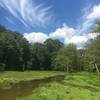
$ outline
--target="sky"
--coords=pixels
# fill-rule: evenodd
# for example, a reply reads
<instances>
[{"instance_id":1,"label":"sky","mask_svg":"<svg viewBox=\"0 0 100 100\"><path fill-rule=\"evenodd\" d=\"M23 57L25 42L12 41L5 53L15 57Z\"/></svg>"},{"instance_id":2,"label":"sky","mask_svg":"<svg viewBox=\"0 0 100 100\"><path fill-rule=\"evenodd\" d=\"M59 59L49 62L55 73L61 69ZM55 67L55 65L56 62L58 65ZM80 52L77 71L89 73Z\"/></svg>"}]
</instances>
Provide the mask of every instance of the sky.
<instances>
[{"instance_id":1,"label":"sky","mask_svg":"<svg viewBox=\"0 0 100 100\"><path fill-rule=\"evenodd\" d=\"M50 38L54 39L58 39L62 41L65 44L71 43L75 43L78 47L80 47L90 39L92 39L98 35L96 32L95 35L92 31L95 26L96 21L100 20L100 0L0 0L0 24L4 26L8 29L19 32L24 35L25 38L31 43L40 42L38 43L43 43L46 39Z\"/></svg>"}]
</instances>

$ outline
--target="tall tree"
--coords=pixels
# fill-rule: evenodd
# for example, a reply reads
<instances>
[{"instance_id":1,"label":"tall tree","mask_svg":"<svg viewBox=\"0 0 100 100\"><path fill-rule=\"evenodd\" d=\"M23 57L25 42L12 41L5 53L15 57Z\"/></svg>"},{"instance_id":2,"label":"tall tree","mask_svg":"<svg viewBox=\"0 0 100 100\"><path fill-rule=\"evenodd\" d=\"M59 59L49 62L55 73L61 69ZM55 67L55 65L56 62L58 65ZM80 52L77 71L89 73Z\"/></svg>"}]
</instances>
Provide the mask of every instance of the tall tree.
<instances>
[{"instance_id":1,"label":"tall tree","mask_svg":"<svg viewBox=\"0 0 100 100\"><path fill-rule=\"evenodd\" d=\"M94 27L94 32L100 33L100 22L99 20L96 24L95 29Z\"/></svg>"},{"instance_id":2,"label":"tall tree","mask_svg":"<svg viewBox=\"0 0 100 100\"><path fill-rule=\"evenodd\" d=\"M99 75L100 65L100 34L99 34L96 38L90 41L90 42L86 47L85 59L84 62L85 60L86 69L94 71L92 70L96 70L98 73ZM98 22L94 30L95 32L100 33L100 26L100 22ZM94 34L95 34L95 33L94 32Z\"/></svg>"},{"instance_id":3,"label":"tall tree","mask_svg":"<svg viewBox=\"0 0 100 100\"><path fill-rule=\"evenodd\" d=\"M91 43L87 45L86 49L85 58L85 63L87 67L86 69L90 70L94 70L96 67L97 65L99 70L100 70L100 66L99 68L100 64L100 44L99 46L100 42L100 35L98 36L93 40L92 41ZM95 67L95 65L96 65L96 66Z\"/></svg>"},{"instance_id":4,"label":"tall tree","mask_svg":"<svg viewBox=\"0 0 100 100\"><path fill-rule=\"evenodd\" d=\"M56 57L55 58L53 64L55 69L59 69L60 71L60 69L65 70L67 70L67 72L70 71L76 71L77 69L77 50L75 45L74 44L70 44L65 47L59 50Z\"/></svg>"},{"instance_id":5,"label":"tall tree","mask_svg":"<svg viewBox=\"0 0 100 100\"><path fill-rule=\"evenodd\" d=\"M39 70L43 70L44 68L44 70L48 69L48 67L46 63L47 63L48 59L48 52L45 46L45 45L38 43L34 43L36 44L31 45L31 55L32 53L31 59L32 65L32 69Z\"/></svg>"},{"instance_id":6,"label":"tall tree","mask_svg":"<svg viewBox=\"0 0 100 100\"><path fill-rule=\"evenodd\" d=\"M85 49L84 48L82 49L78 49L77 52L77 65L78 71L83 71L84 69L84 59Z\"/></svg>"},{"instance_id":7,"label":"tall tree","mask_svg":"<svg viewBox=\"0 0 100 100\"><path fill-rule=\"evenodd\" d=\"M27 62L23 56L25 53L25 55L29 53L27 52L26 54L25 52L27 47L28 49L28 41L27 43L26 39L24 39L22 35L16 32L13 32L5 29L1 27L0 32L0 63L4 64L2 65L6 64L5 65L6 70L22 70L23 68L24 63L25 63Z\"/></svg>"},{"instance_id":8,"label":"tall tree","mask_svg":"<svg viewBox=\"0 0 100 100\"><path fill-rule=\"evenodd\" d=\"M51 68L52 70L52 65L51 67L53 58L57 53L57 51L59 51L59 49L63 47L63 43L58 40L48 39L44 42L45 47L47 48L48 54L48 60L46 64L50 70Z\"/></svg>"}]
</instances>

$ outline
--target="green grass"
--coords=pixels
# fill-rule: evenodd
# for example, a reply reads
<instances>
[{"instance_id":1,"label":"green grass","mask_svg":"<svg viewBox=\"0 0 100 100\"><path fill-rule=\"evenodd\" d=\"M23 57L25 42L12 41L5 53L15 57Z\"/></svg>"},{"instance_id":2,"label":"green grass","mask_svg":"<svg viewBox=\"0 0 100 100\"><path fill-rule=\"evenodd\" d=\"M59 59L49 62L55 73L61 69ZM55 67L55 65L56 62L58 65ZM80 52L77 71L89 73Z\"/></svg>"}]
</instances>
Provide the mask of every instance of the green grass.
<instances>
[{"instance_id":1,"label":"green grass","mask_svg":"<svg viewBox=\"0 0 100 100\"><path fill-rule=\"evenodd\" d=\"M3 88L11 86L16 83L20 82L21 81L25 81L37 79L41 79L44 78L42 79L49 77L57 75L58 75L62 74L60 75L65 74L63 72L49 71L33 71L19 72L10 71L6 72L0 73L0 88Z\"/></svg>"},{"instance_id":2,"label":"green grass","mask_svg":"<svg viewBox=\"0 0 100 100\"><path fill-rule=\"evenodd\" d=\"M5 87L12 86L12 85L21 81L25 81L37 79L42 79L53 76L58 75L62 75L62 74L66 75L65 79L63 81L47 83L43 85L39 85L41 86L33 90L33 93L29 96L21 98L17 98L17 100L100 100L100 80L96 74L92 73L83 72L77 73L70 73L68 74L64 72L48 71L33 71L21 72L17 72L9 71L11 72L6 72L0 73L0 87Z\"/></svg>"},{"instance_id":3,"label":"green grass","mask_svg":"<svg viewBox=\"0 0 100 100\"><path fill-rule=\"evenodd\" d=\"M96 75L92 73L80 72L82 73L78 73L66 74L66 78L63 81L59 82L55 82L49 83L44 86L38 88L34 90L33 89L33 94L27 97L21 98L19 99L18 97L18 100L100 100L100 79L98 79L97 75Z\"/></svg>"}]
</instances>

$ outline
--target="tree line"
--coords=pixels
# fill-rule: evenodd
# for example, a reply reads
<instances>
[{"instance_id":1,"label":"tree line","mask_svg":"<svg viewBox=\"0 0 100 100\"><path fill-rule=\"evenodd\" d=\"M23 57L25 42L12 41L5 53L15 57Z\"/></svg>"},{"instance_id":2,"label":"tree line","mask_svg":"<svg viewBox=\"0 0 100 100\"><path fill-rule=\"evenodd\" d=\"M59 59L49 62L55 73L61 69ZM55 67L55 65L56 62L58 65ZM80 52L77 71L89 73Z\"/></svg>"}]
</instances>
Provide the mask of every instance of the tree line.
<instances>
[{"instance_id":1,"label":"tree line","mask_svg":"<svg viewBox=\"0 0 100 100\"><path fill-rule=\"evenodd\" d=\"M98 35L95 39L91 40L87 43L83 49L77 49L76 45L74 44L69 44L66 46L61 42L58 40L48 39L43 43L35 43L33 44L28 42L21 34L17 32L13 32L1 26L0 27L0 69L1 71L10 70L18 71L33 70L57 70L70 72L77 71L84 71L82 70L93 71L100 70L100 35ZM100 22L98 22L94 30L96 32L100 32Z\"/></svg>"}]
</instances>

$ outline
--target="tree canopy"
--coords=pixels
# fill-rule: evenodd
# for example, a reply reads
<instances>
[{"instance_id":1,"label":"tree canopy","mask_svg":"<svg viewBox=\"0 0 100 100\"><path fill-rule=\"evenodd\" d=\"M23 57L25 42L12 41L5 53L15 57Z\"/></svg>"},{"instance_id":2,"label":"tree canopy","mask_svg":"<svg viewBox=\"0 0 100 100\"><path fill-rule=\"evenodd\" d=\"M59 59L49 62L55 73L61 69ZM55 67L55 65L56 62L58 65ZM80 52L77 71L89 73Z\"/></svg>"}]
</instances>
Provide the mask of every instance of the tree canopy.
<instances>
[{"instance_id":1,"label":"tree canopy","mask_svg":"<svg viewBox=\"0 0 100 100\"><path fill-rule=\"evenodd\" d=\"M51 39L47 39L44 43L29 43L24 37L24 36L17 32L13 32L1 26L0 27L0 70L17 70L21 71L28 70L61 70L69 72L72 71L81 71L85 70L90 71L100 70L100 35L99 35L94 39L89 41L84 48L78 50L75 44L67 44L66 46L61 42L58 40ZM100 33L100 22L98 22L94 30L95 33L93 34Z\"/></svg>"}]
</instances>

